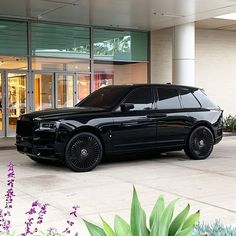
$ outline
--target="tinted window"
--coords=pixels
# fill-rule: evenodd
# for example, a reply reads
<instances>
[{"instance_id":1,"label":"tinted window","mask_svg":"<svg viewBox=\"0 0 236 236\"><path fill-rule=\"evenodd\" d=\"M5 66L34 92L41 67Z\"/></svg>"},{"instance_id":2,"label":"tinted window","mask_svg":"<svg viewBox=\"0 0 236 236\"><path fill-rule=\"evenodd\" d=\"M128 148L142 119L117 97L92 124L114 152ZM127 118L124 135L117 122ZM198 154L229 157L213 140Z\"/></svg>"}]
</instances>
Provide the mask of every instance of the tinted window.
<instances>
[{"instance_id":1,"label":"tinted window","mask_svg":"<svg viewBox=\"0 0 236 236\"><path fill-rule=\"evenodd\" d=\"M153 100L152 89L150 88L137 88L128 95L124 102L125 103L130 103L134 105L134 109L131 110L146 110L153 109Z\"/></svg>"},{"instance_id":2,"label":"tinted window","mask_svg":"<svg viewBox=\"0 0 236 236\"><path fill-rule=\"evenodd\" d=\"M198 100L201 104L203 108L214 108L219 107L215 105L207 96L202 90L198 90L194 92L194 95Z\"/></svg>"},{"instance_id":3,"label":"tinted window","mask_svg":"<svg viewBox=\"0 0 236 236\"><path fill-rule=\"evenodd\" d=\"M75 106L86 107L90 107L107 108L111 108L115 106L128 92L130 88L128 87L118 87L114 86L114 87L109 86L100 89L94 92L87 97L78 104Z\"/></svg>"},{"instance_id":4,"label":"tinted window","mask_svg":"<svg viewBox=\"0 0 236 236\"><path fill-rule=\"evenodd\" d=\"M178 93L176 89L163 88L159 88L158 91L158 97L159 99L157 104L157 108L160 109L177 109L181 108L179 100Z\"/></svg>"},{"instance_id":5,"label":"tinted window","mask_svg":"<svg viewBox=\"0 0 236 236\"><path fill-rule=\"evenodd\" d=\"M199 108L201 107L199 103L194 96L190 91L186 89L187 90L180 90L181 99L183 107L186 108Z\"/></svg>"}]
</instances>

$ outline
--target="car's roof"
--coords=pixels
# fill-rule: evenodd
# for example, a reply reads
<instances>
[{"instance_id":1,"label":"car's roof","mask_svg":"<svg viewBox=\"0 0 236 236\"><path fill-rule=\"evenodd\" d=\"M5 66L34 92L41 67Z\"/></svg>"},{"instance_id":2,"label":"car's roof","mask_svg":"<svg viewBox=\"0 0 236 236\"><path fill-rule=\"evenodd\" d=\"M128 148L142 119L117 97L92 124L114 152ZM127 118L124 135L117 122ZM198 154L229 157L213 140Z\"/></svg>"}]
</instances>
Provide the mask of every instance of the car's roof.
<instances>
[{"instance_id":1,"label":"car's roof","mask_svg":"<svg viewBox=\"0 0 236 236\"><path fill-rule=\"evenodd\" d=\"M135 84L119 85L110 85L106 87L122 87L126 88L128 87L130 88L145 87L155 86L169 88L180 88L185 89L196 90L200 89L198 87L188 86L182 85L178 85L168 84L170 83L166 84L157 84L154 83L150 84Z\"/></svg>"}]
</instances>

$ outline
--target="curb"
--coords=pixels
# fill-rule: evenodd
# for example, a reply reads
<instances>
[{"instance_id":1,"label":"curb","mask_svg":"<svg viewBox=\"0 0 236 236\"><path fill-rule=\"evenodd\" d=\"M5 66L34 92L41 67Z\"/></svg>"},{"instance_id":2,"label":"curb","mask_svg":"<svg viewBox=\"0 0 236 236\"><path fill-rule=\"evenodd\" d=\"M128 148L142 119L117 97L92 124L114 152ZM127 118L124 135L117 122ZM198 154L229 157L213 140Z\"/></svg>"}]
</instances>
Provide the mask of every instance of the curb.
<instances>
[{"instance_id":1,"label":"curb","mask_svg":"<svg viewBox=\"0 0 236 236\"><path fill-rule=\"evenodd\" d=\"M225 137L236 136L236 132L224 132L223 135Z\"/></svg>"},{"instance_id":2,"label":"curb","mask_svg":"<svg viewBox=\"0 0 236 236\"><path fill-rule=\"evenodd\" d=\"M0 151L9 150L16 150L16 146L3 146L1 147L0 145Z\"/></svg>"}]
</instances>

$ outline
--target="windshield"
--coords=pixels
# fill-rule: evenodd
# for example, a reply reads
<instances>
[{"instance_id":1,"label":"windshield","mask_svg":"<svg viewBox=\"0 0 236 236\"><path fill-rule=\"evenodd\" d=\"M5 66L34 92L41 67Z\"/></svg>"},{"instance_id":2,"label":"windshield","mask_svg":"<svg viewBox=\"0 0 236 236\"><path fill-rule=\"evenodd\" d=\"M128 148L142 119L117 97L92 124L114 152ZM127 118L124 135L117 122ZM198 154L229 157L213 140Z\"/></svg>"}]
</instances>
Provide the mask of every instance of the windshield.
<instances>
[{"instance_id":1,"label":"windshield","mask_svg":"<svg viewBox=\"0 0 236 236\"><path fill-rule=\"evenodd\" d=\"M77 104L76 106L83 107L92 107L108 109L113 108L127 93L130 89L129 87L119 86L109 86L100 89L94 92Z\"/></svg>"}]
</instances>

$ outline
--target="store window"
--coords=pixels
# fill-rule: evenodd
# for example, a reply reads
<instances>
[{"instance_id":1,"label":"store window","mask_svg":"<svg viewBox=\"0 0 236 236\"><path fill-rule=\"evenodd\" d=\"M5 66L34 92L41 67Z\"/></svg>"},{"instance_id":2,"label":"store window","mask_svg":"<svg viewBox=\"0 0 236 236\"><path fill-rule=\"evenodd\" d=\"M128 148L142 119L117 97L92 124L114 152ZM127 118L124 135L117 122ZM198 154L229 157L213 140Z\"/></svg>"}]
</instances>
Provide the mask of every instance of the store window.
<instances>
[{"instance_id":1,"label":"store window","mask_svg":"<svg viewBox=\"0 0 236 236\"><path fill-rule=\"evenodd\" d=\"M98 29L94 29L94 38L93 49L94 58L98 60L123 61L148 61L148 34L145 32L119 31L121 30Z\"/></svg>"},{"instance_id":2,"label":"store window","mask_svg":"<svg viewBox=\"0 0 236 236\"><path fill-rule=\"evenodd\" d=\"M78 72L76 71L83 72L90 72L90 60L85 60L70 58L49 58L37 57L33 57L32 60L32 66L33 70L40 70L51 71Z\"/></svg>"},{"instance_id":3,"label":"store window","mask_svg":"<svg viewBox=\"0 0 236 236\"><path fill-rule=\"evenodd\" d=\"M84 58L86 59L90 58L90 32L89 28L80 27L74 26L68 26L52 24L32 23L32 55L42 57L52 57L75 58Z\"/></svg>"},{"instance_id":4,"label":"store window","mask_svg":"<svg viewBox=\"0 0 236 236\"><path fill-rule=\"evenodd\" d=\"M147 83L147 79L148 65L147 63L123 62L105 62L97 61L94 65L94 88L95 90L102 87L109 85L116 84L116 85L129 84L143 84Z\"/></svg>"},{"instance_id":5,"label":"store window","mask_svg":"<svg viewBox=\"0 0 236 236\"><path fill-rule=\"evenodd\" d=\"M3 55L27 55L27 24L24 22L20 22L10 21L0 20L0 54Z\"/></svg>"},{"instance_id":6,"label":"store window","mask_svg":"<svg viewBox=\"0 0 236 236\"><path fill-rule=\"evenodd\" d=\"M24 22L18 22L12 21L0 20L0 69L8 69L25 70L28 68L27 63L27 24Z\"/></svg>"}]
</instances>

